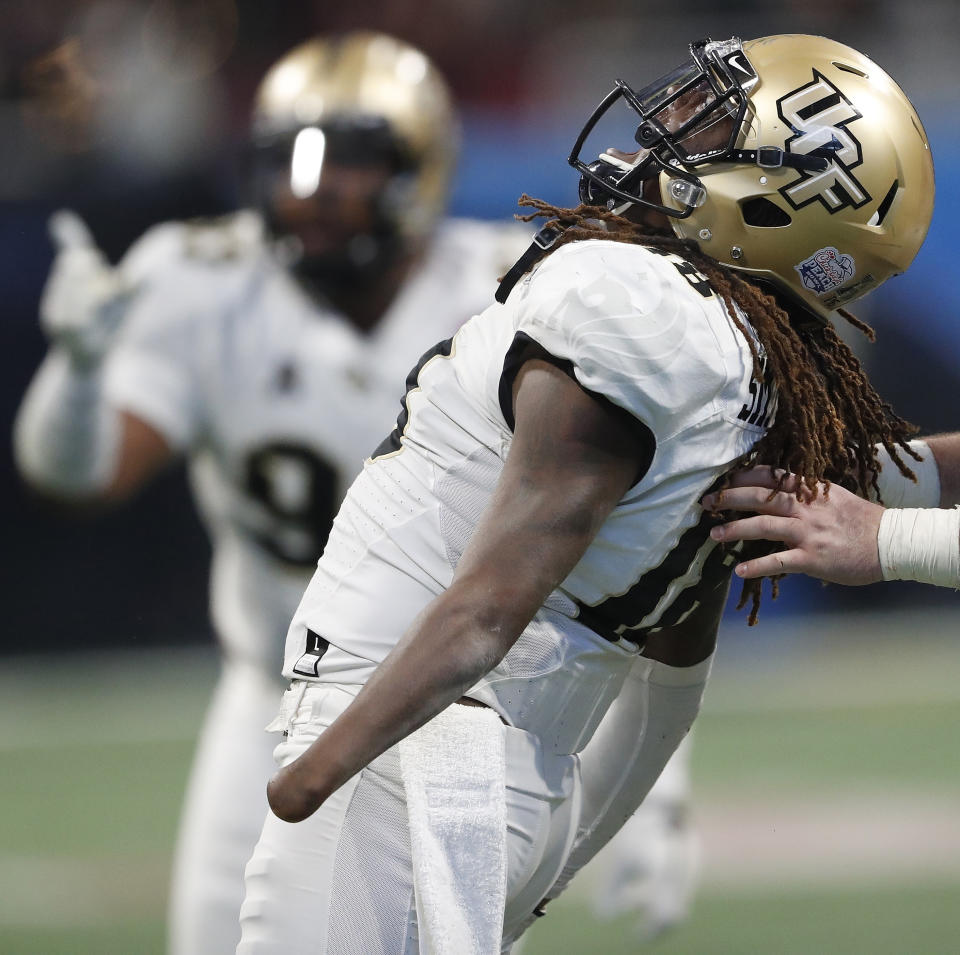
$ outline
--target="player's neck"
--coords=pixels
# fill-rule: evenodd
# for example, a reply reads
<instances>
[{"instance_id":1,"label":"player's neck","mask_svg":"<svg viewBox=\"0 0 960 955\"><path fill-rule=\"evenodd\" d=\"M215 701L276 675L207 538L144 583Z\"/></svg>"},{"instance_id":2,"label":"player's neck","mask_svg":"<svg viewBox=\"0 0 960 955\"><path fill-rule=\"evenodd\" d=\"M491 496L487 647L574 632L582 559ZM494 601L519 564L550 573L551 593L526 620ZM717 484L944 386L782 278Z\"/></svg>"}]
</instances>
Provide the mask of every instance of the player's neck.
<instances>
[{"instance_id":1,"label":"player's neck","mask_svg":"<svg viewBox=\"0 0 960 955\"><path fill-rule=\"evenodd\" d=\"M324 290L331 304L361 333L368 334L372 332L392 304L410 273L416 260L410 255L395 263L388 269L382 272L372 281L341 286Z\"/></svg>"},{"instance_id":2,"label":"player's neck","mask_svg":"<svg viewBox=\"0 0 960 955\"><path fill-rule=\"evenodd\" d=\"M671 227L667 216L647 206L635 204L624 213L624 217L638 224L657 231L670 231ZM655 204L662 204L662 200L658 178L647 180L644 184L643 195L646 200Z\"/></svg>"}]
</instances>

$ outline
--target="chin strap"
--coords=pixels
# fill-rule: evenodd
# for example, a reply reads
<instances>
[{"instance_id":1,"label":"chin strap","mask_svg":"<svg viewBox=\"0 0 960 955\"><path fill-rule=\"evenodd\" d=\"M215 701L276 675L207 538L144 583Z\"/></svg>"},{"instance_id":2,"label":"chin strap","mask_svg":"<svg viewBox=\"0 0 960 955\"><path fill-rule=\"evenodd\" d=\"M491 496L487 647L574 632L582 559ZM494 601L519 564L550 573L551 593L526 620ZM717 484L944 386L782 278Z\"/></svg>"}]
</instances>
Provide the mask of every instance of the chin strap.
<instances>
[{"instance_id":1,"label":"chin strap","mask_svg":"<svg viewBox=\"0 0 960 955\"><path fill-rule=\"evenodd\" d=\"M547 252L554 246L564 229L554 225L547 225L538 231L534 236L530 245L506 274L501 281L495 294L496 302L505 303L510 293L520 278L542 259Z\"/></svg>"},{"instance_id":2,"label":"chin strap","mask_svg":"<svg viewBox=\"0 0 960 955\"><path fill-rule=\"evenodd\" d=\"M723 158L734 162L755 164L760 167L772 169L786 167L801 171L822 172L828 168L829 164L828 160L822 157L800 154L789 153L778 147L768 146L762 146L755 150L731 150L728 156Z\"/></svg>"}]
</instances>

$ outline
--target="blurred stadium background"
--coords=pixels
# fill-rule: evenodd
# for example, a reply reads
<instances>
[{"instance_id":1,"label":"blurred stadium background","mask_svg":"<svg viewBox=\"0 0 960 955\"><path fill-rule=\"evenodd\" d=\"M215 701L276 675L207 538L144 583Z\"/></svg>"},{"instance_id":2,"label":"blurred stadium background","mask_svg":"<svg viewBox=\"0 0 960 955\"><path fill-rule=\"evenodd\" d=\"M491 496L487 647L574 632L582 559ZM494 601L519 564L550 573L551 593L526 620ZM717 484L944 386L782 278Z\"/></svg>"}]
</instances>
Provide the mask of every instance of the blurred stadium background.
<instances>
[{"instance_id":1,"label":"blurred stadium background","mask_svg":"<svg viewBox=\"0 0 960 955\"><path fill-rule=\"evenodd\" d=\"M419 45L439 63L459 95L464 119L462 163L451 212L488 218L509 217L522 190L564 204L575 197L575 177L564 161L572 139L614 76L643 80L673 65L694 37L800 32L829 34L870 54L898 79L919 109L932 141L939 193L932 231L912 270L857 310L878 329L878 344L857 349L896 410L927 430L955 429L960 342L953 288L960 151L957 105L960 8L953 0L758 2L746 0L657 4L647 0L457 0L357 0L349 4L195 0L6 0L0 42L0 364L0 519L3 527L0 698L0 953L161 953L170 849L192 743L217 664L205 612L207 547L177 470L119 512L67 518L27 495L14 473L9 445L12 415L45 348L36 321L37 300L53 253L44 226L50 211L66 205L82 213L111 259L156 220L226 212L242 201L241 150L250 95L266 67L294 43L315 32L360 26L387 30ZM748 630L741 615L729 612L695 748L696 810L704 841L705 883L691 923L651 947L657 953L944 953L957 951L960 934L960 657L957 594L905 584L851 590L788 580L779 601L765 602L758 627ZM589 918L582 886L534 929L526 955L554 952L635 952L640 946L629 919L597 927Z\"/></svg>"}]
</instances>

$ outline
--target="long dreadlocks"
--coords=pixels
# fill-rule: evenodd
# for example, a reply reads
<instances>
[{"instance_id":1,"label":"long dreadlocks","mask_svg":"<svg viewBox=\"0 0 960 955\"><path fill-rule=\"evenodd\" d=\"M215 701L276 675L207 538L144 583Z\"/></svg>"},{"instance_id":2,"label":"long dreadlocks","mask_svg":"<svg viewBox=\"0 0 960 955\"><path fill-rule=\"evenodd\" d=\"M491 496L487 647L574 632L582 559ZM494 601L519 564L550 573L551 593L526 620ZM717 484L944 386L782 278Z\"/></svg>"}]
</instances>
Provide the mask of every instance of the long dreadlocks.
<instances>
[{"instance_id":1,"label":"long dreadlocks","mask_svg":"<svg viewBox=\"0 0 960 955\"><path fill-rule=\"evenodd\" d=\"M641 225L597 206L557 207L524 194L518 203L535 211L519 217L525 222L544 217L563 230L551 249L577 241L603 239L640 245L682 256L704 275L724 302L731 319L748 342L754 361L753 375L759 382L763 373L759 351L741 316L742 311L766 354L766 367L778 394L774 424L735 467L761 463L799 476L798 498L806 491L815 496L818 483L840 483L864 497L871 491L879 498L877 446L883 446L905 476L917 480L900 453L920 458L906 443L919 430L895 414L874 390L855 355L830 325L807 317L806 313L780 300L701 251L696 242L677 238L672 232ZM756 623L762 580L745 581L738 609L751 600L750 624ZM875 335L870 327L844 310L838 313L872 341ZM777 578L773 579L773 596L777 594Z\"/></svg>"}]
</instances>

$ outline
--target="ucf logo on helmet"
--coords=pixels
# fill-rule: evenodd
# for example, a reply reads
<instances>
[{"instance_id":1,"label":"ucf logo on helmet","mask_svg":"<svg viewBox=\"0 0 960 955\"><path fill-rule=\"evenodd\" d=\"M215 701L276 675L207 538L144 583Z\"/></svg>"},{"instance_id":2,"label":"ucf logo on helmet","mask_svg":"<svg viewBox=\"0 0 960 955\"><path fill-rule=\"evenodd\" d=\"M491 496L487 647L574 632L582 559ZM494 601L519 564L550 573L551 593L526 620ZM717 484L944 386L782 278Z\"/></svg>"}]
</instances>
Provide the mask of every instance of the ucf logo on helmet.
<instances>
[{"instance_id":1,"label":"ucf logo on helmet","mask_svg":"<svg viewBox=\"0 0 960 955\"><path fill-rule=\"evenodd\" d=\"M828 168L821 172L804 172L799 180L778 190L796 210L819 200L831 214L848 207L857 208L870 201L870 196L851 171L863 162L861 144L847 126L862 117L840 90L814 68L812 82L781 97L777 102L778 115L795 133L785 143L786 152L805 155L816 152L829 160Z\"/></svg>"}]
</instances>

